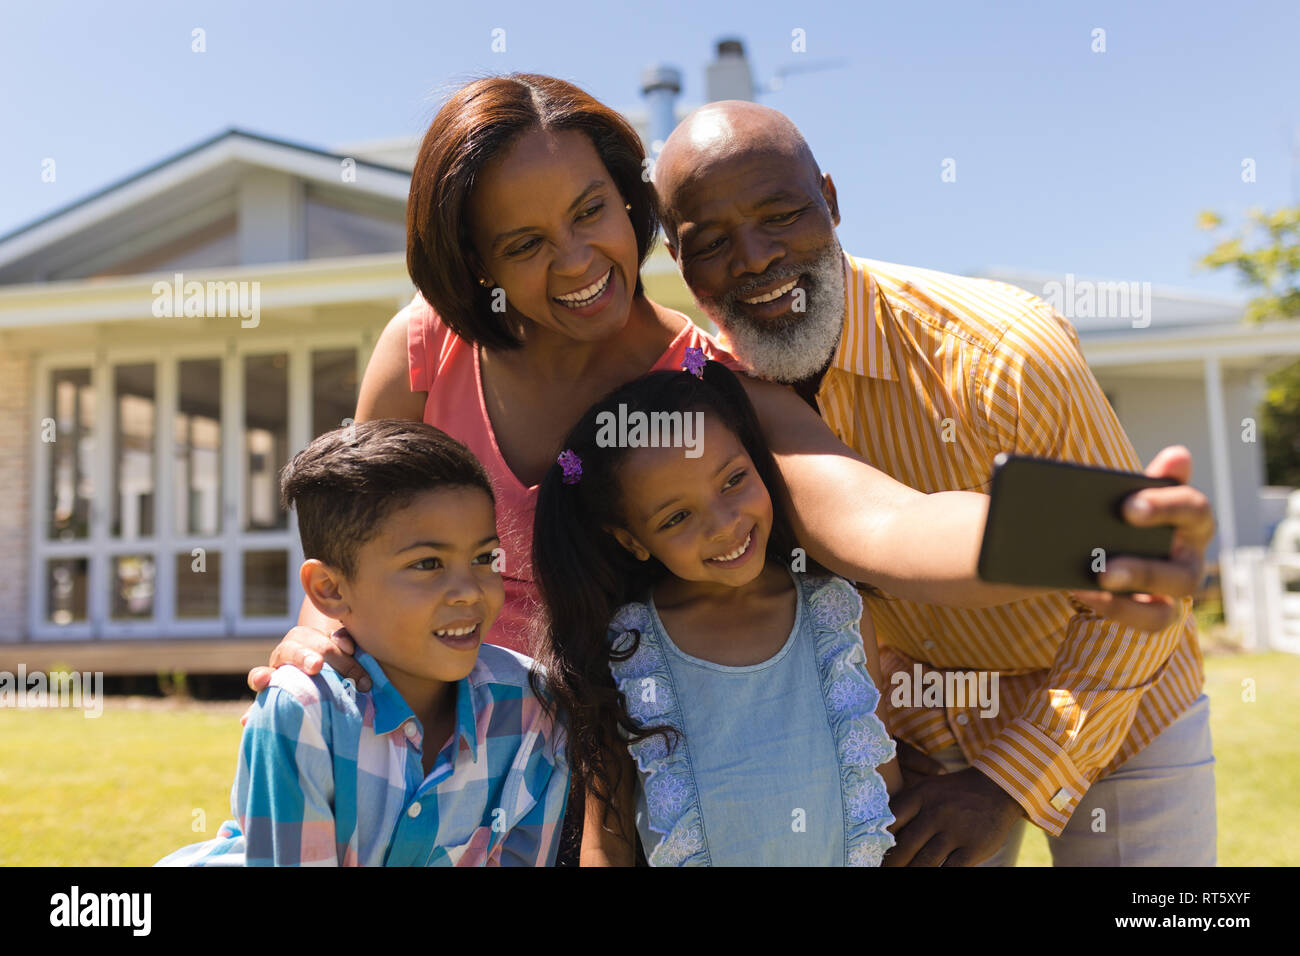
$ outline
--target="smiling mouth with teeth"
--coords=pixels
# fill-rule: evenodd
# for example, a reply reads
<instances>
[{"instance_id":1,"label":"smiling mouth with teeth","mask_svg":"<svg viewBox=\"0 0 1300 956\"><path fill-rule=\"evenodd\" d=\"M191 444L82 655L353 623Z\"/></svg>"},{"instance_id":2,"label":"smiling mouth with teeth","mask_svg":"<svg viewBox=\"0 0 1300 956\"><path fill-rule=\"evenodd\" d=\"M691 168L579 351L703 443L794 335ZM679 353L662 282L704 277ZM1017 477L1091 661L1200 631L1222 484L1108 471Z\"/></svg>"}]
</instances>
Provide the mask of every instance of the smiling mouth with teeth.
<instances>
[{"instance_id":1,"label":"smiling mouth with teeth","mask_svg":"<svg viewBox=\"0 0 1300 956\"><path fill-rule=\"evenodd\" d=\"M737 549L727 554L722 555L707 559L709 561L723 563L735 560L745 553L749 546L752 538L753 530L751 530L742 543Z\"/></svg>"},{"instance_id":2,"label":"smiling mouth with teeth","mask_svg":"<svg viewBox=\"0 0 1300 956\"><path fill-rule=\"evenodd\" d=\"M478 629L480 623L476 623L470 626L448 629L436 630L433 632L435 636L456 638L470 635Z\"/></svg>"},{"instance_id":3,"label":"smiling mouth with teeth","mask_svg":"<svg viewBox=\"0 0 1300 956\"><path fill-rule=\"evenodd\" d=\"M603 293L612 278L613 266L603 277L587 287L567 295L554 297L556 301L571 307L581 307L591 303Z\"/></svg>"},{"instance_id":4,"label":"smiling mouth with teeth","mask_svg":"<svg viewBox=\"0 0 1300 956\"><path fill-rule=\"evenodd\" d=\"M798 283L800 277L794 277L790 282L775 289L768 293L753 298L745 299L742 298L740 301L750 305L757 305L776 300L790 292Z\"/></svg>"}]
</instances>

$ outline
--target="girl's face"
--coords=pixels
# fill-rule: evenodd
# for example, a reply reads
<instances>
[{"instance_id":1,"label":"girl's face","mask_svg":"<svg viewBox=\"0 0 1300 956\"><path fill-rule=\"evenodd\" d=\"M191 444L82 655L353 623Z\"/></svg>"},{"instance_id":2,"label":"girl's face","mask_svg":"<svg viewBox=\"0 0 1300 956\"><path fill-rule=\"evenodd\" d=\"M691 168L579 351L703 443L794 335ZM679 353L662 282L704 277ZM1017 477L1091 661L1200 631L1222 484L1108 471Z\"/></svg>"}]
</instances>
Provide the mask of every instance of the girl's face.
<instances>
[{"instance_id":1,"label":"girl's face","mask_svg":"<svg viewBox=\"0 0 1300 956\"><path fill-rule=\"evenodd\" d=\"M621 545L642 561L653 555L681 580L737 587L750 583L763 571L773 516L771 498L742 443L715 413L705 412L700 457L688 459L681 448L640 448L629 453L619 471L626 527L609 528Z\"/></svg>"},{"instance_id":2,"label":"girl's face","mask_svg":"<svg viewBox=\"0 0 1300 956\"><path fill-rule=\"evenodd\" d=\"M589 139L582 132L533 130L523 135L504 155L485 166L470 197L469 210L474 246L485 278L504 291L509 314L525 317L542 326L579 341L599 341L619 333L628 320L639 264L635 233L622 196Z\"/></svg>"}]
</instances>

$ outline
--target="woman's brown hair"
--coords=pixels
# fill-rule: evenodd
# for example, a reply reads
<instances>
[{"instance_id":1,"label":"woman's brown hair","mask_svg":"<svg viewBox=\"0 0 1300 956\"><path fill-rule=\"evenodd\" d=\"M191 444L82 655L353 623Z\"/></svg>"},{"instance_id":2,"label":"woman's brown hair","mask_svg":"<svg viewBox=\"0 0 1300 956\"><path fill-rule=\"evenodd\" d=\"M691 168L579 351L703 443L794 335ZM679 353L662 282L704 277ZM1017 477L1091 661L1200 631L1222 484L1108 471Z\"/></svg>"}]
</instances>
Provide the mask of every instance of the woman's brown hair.
<instances>
[{"instance_id":1,"label":"woman's brown hair","mask_svg":"<svg viewBox=\"0 0 1300 956\"><path fill-rule=\"evenodd\" d=\"M480 170L525 132L535 129L580 131L589 138L627 205L637 241L640 266L649 254L660 225L652 186L643 176L645 153L638 134L625 118L571 83L543 75L517 73L474 80L454 93L441 108L424 136L412 174L407 210L407 266L415 286L447 326L464 340L498 350L518 348L523 344L505 321L505 314L491 310L491 292L479 284L468 222L469 197ZM634 294L644 294L639 273Z\"/></svg>"}]
</instances>

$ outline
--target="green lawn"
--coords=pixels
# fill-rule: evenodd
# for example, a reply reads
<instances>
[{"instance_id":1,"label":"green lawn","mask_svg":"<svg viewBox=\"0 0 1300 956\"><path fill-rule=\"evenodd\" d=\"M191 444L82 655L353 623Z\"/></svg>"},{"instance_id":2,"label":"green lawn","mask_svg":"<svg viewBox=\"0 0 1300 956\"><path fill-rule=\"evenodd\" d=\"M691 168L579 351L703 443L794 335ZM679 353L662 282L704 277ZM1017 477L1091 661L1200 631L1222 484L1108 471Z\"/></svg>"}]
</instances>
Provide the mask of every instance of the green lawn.
<instances>
[{"instance_id":1,"label":"green lawn","mask_svg":"<svg viewBox=\"0 0 1300 956\"><path fill-rule=\"evenodd\" d=\"M179 846L210 837L229 814L229 793L235 767L242 705L157 702L142 706L111 698L99 719L85 719L80 711L0 709L0 865L148 865ZM1300 818L1294 811L1300 786L1300 656L1272 654L1211 657L1207 662L1207 690L1211 697L1219 822L1219 862L1224 865L1295 865L1300 863ZM1020 865L1050 865L1045 837L1036 828L1027 835ZM1242 680L1255 681L1255 702L1242 701ZM196 810L207 818L196 822Z\"/></svg>"}]
</instances>

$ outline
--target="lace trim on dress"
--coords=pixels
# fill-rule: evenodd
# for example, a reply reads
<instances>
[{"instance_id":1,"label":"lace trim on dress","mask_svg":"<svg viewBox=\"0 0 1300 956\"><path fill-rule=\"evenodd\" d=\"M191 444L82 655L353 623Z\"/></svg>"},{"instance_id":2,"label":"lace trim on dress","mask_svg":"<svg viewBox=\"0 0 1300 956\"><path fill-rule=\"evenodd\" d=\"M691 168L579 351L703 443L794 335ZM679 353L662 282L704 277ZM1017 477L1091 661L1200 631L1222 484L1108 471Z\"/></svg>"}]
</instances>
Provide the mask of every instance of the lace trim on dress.
<instances>
[{"instance_id":1,"label":"lace trim on dress","mask_svg":"<svg viewBox=\"0 0 1300 956\"><path fill-rule=\"evenodd\" d=\"M661 734L629 744L629 750L640 771L646 774L644 787L649 829L665 837L649 852L648 862L654 866L710 865L698 798L685 742L681 737L671 749ZM635 639L632 630L641 634L637 651L626 661L610 661L615 684L624 695L630 717L641 726L669 725L680 731L684 726L668 665L657 639L648 605L634 602L619 609L610 624L612 651L626 651Z\"/></svg>"},{"instance_id":2,"label":"lace trim on dress","mask_svg":"<svg viewBox=\"0 0 1300 956\"><path fill-rule=\"evenodd\" d=\"M886 828L894 821L884 780L876 768L894 757L896 746L875 712L881 694L869 678L858 624L862 614L862 599L852 585L840 578L799 577L815 629L815 652L825 702L838 752L843 800L847 859L849 866L879 866L885 852L896 843Z\"/></svg>"}]
</instances>

